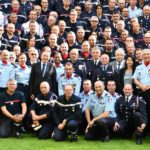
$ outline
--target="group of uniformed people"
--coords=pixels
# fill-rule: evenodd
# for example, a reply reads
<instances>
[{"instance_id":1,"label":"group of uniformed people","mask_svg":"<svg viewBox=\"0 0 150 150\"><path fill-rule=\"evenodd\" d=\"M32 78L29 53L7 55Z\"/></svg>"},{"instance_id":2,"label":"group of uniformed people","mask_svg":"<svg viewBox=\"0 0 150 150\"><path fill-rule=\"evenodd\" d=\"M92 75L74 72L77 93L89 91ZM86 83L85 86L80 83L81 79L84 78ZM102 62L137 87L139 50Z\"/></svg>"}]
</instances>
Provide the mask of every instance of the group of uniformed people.
<instances>
[{"instance_id":1,"label":"group of uniformed people","mask_svg":"<svg viewBox=\"0 0 150 150\"><path fill-rule=\"evenodd\" d=\"M25 129L31 131L41 139L53 137L57 141L65 140L69 133L71 136L71 141L77 141L77 133L85 133L85 139L90 140L101 138L103 142L108 142L113 134L128 138L135 132L136 139L136 143L141 144L143 135L150 130L150 104L149 100L150 94L150 26L150 10L149 1L145 0L141 2L134 0L127 2L124 0L110 0L106 1L100 0L89 0L85 1L81 0L35 0L33 1L21 0L6 1L0 0L0 51L0 105L1 109L0 116L0 137L8 137L12 135L18 138L22 138L21 134Z\"/></svg>"}]
</instances>

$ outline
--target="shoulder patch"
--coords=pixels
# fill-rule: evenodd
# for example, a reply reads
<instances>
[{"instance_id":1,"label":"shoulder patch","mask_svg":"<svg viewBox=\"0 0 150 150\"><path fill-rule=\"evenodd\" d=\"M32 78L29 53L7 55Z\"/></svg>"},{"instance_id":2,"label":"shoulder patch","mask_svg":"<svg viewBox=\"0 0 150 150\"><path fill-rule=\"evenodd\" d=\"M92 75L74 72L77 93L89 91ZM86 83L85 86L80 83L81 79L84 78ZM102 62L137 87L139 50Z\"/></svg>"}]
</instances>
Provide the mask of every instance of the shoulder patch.
<instances>
[{"instance_id":1,"label":"shoulder patch","mask_svg":"<svg viewBox=\"0 0 150 150\"><path fill-rule=\"evenodd\" d=\"M79 75L75 74L74 77L81 77Z\"/></svg>"},{"instance_id":2,"label":"shoulder patch","mask_svg":"<svg viewBox=\"0 0 150 150\"><path fill-rule=\"evenodd\" d=\"M65 74L61 74L60 77L66 76L65 75Z\"/></svg>"},{"instance_id":3,"label":"shoulder patch","mask_svg":"<svg viewBox=\"0 0 150 150\"><path fill-rule=\"evenodd\" d=\"M139 98L139 102L140 101L145 104L146 104L146 101L142 98L144 97L137 97Z\"/></svg>"}]
</instances>

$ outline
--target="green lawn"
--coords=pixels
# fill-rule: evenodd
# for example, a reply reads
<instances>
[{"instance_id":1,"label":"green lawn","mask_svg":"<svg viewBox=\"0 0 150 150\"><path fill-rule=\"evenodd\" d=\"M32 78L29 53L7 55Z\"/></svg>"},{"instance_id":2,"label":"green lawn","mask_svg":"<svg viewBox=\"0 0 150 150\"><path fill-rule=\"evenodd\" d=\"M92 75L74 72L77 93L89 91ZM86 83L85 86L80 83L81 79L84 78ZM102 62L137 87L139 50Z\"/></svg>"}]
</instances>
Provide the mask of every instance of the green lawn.
<instances>
[{"instance_id":1,"label":"green lawn","mask_svg":"<svg viewBox=\"0 0 150 150\"><path fill-rule=\"evenodd\" d=\"M129 140L113 139L109 142L108 143L104 143L100 141L85 141L83 137L84 136L80 136L78 142L72 143L68 141L62 142L56 142L52 139L46 140L39 140L35 137L33 137L30 135L25 135L23 139L7 138L9 139L0 139L0 150L149 150L150 148L150 137L145 138L143 141L143 145L136 145L134 139Z\"/></svg>"}]
</instances>

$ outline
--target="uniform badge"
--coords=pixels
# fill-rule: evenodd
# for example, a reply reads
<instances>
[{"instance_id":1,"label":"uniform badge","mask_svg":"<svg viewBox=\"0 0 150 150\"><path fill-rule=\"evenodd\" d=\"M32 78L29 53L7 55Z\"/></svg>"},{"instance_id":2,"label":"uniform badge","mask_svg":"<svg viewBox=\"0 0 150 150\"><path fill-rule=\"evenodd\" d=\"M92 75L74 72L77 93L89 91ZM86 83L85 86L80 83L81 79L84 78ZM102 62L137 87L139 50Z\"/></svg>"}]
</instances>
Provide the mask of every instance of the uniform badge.
<instances>
[{"instance_id":1,"label":"uniform badge","mask_svg":"<svg viewBox=\"0 0 150 150\"><path fill-rule=\"evenodd\" d=\"M91 75L91 71L89 71L89 75Z\"/></svg>"},{"instance_id":2,"label":"uniform badge","mask_svg":"<svg viewBox=\"0 0 150 150\"><path fill-rule=\"evenodd\" d=\"M141 76L141 72L138 72L139 79Z\"/></svg>"},{"instance_id":3,"label":"uniform badge","mask_svg":"<svg viewBox=\"0 0 150 150\"><path fill-rule=\"evenodd\" d=\"M148 71L148 74L150 74L150 68Z\"/></svg>"},{"instance_id":4,"label":"uniform badge","mask_svg":"<svg viewBox=\"0 0 150 150\"><path fill-rule=\"evenodd\" d=\"M100 80L98 75L97 77L97 81Z\"/></svg>"},{"instance_id":5,"label":"uniform badge","mask_svg":"<svg viewBox=\"0 0 150 150\"><path fill-rule=\"evenodd\" d=\"M83 70L84 66L83 65L79 65L79 70Z\"/></svg>"},{"instance_id":6,"label":"uniform badge","mask_svg":"<svg viewBox=\"0 0 150 150\"><path fill-rule=\"evenodd\" d=\"M74 84L76 83L72 84L72 86L75 90L76 87L76 84Z\"/></svg>"},{"instance_id":7,"label":"uniform badge","mask_svg":"<svg viewBox=\"0 0 150 150\"><path fill-rule=\"evenodd\" d=\"M75 107L72 107L72 112L75 112Z\"/></svg>"}]
</instances>

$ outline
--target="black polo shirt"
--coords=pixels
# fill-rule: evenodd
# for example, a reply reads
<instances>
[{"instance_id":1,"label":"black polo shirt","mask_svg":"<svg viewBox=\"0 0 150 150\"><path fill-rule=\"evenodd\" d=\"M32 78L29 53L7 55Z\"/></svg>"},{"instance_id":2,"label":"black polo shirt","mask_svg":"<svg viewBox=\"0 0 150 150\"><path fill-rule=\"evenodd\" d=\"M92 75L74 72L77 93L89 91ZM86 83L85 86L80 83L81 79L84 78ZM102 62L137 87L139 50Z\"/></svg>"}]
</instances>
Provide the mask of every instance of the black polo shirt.
<instances>
[{"instance_id":1,"label":"black polo shirt","mask_svg":"<svg viewBox=\"0 0 150 150\"><path fill-rule=\"evenodd\" d=\"M24 103L25 103L25 98L23 93L19 91L15 91L13 95L9 95L6 91L0 94L0 107L5 106L6 106L7 110L13 115L20 113L22 113L22 109L21 104Z\"/></svg>"}]
</instances>

